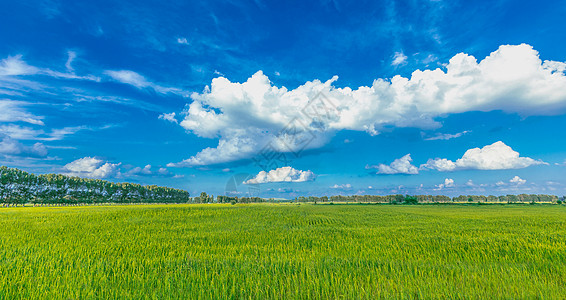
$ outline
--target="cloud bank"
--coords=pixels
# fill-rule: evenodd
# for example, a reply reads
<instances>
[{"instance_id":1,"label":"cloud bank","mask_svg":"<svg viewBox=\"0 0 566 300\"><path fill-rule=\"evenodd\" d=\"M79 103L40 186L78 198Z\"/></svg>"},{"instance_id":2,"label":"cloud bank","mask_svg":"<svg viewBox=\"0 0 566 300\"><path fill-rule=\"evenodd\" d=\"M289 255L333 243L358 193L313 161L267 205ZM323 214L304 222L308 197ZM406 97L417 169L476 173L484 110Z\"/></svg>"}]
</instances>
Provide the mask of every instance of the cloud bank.
<instances>
[{"instance_id":1,"label":"cloud bank","mask_svg":"<svg viewBox=\"0 0 566 300\"><path fill-rule=\"evenodd\" d=\"M241 84L232 82L223 77L214 78L210 87L206 87L202 93L192 93L192 101L181 115L183 119L179 124L189 132L203 138L219 138L218 146L204 149L180 163L173 163L168 166L184 167L215 164L250 158L257 154L264 146L271 143L275 150L283 152L293 151L299 146L292 142L282 145L277 135L280 130L293 121L321 92L332 104L330 109L326 109L324 118L310 120L291 135L293 141L305 136L313 136L305 149L319 148L328 143L336 131L343 130L364 131L372 135L378 134L383 126L412 127L428 129L441 127L434 119L442 115L476 111L490 111L497 110L524 115L556 115L566 111L566 63L555 61L542 61L537 51L527 44L515 45L503 45L479 62L475 57L464 53L456 54L443 69L414 71L409 79L398 75L390 79L376 79L371 86L337 88L333 85L337 76L327 81L313 80L291 90L273 85L267 76L260 71Z\"/></svg>"}]
</instances>

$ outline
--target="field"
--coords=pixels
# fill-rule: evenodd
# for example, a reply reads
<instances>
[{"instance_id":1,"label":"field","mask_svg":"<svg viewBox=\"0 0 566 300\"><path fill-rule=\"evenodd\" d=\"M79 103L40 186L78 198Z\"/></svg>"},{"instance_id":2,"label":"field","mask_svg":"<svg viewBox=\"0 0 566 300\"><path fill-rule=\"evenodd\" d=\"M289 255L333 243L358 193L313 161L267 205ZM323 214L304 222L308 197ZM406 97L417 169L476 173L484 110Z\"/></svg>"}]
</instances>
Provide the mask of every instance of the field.
<instances>
[{"instance_id":1,"label":"field","mask_svg":"<svg viewBox=\"0 0 566 300\"><path fill-rule=\"evenodd\" d=\"M153 205L70 207L33 207L0 209L0 299L89 299L139 299L256 298L372 299L379 298L565 298L566 291L566 207L555 205L435 205L404 206L400 205L340 205L284 204L215 205Z\"/></svg>"}]
</instances>

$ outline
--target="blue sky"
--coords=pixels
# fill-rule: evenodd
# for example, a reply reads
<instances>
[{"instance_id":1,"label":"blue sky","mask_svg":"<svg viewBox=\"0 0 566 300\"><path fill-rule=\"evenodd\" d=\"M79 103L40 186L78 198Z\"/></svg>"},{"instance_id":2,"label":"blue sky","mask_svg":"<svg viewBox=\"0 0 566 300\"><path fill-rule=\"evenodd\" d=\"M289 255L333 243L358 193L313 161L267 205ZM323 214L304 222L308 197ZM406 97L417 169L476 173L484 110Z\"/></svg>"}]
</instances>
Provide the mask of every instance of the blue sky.
<instances>
[{"instance_id":1,"label":"blue sky","mask_svg":"<svg viewBox=\"0 0 566 300\"><path fill-rule=\"evenodd\" d=\"M226 183L238 177L237 190L243 196L248 190L266 197L292 198L299 195L364 194L484 194L537 193L566 194L566 30L562 19L566 12L566 1L254 1L64 1L0 1L0 164L38 173L55 173L177 187L196 193L224 194Z\"/></svg>"}]
</instances>

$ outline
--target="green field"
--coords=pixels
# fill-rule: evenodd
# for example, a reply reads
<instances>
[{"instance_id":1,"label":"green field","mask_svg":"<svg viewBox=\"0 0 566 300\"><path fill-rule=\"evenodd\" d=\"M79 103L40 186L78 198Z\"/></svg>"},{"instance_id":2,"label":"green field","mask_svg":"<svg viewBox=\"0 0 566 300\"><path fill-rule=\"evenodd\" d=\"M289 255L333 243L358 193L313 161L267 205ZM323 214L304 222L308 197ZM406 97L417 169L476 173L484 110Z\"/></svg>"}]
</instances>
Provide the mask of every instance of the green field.
<instances>
[{"instance_id":1,"label":"green field","mask_svg":"<svg viewBox=\"0 0 566 300\"><path fill-rule=\"evenodd\" d=\"M565 298L566 291L566 207L555 205L426 205L414 206L372 205L332 205L286 204L216 205L175 205L0 208L0 298L83 299L139 299L252 298L256 299L279 298L373 299L378 298Z\"/></svg>"}]
</instances>

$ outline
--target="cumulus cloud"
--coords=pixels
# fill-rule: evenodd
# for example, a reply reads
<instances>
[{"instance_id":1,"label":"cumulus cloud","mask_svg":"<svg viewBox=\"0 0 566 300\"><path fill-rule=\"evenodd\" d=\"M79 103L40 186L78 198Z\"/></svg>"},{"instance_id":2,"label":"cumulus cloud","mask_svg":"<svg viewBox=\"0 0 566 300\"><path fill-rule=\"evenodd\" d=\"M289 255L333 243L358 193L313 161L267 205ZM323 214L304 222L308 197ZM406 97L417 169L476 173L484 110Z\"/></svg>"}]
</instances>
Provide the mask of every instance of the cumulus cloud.
<instances>
[{"instance_id":1,"label":"cumulus cloud","mask_svg":"<svg viewBox=\"0 0 566 300\"><path fill-rule=\"evenodd\" d=\"M514 176L514 177L507 181L503 181L503 180L498 181L493 185L496 187L501 191L510 190L515 190L519 188L525 189L529 189L528 187L524 187L524 186L527 182L527 180L523 179L518 176Z\"/></svg>"},{"instance_id":2,"label":"cumulus cloud","mask_svg":"<svg viewBox=\"0 0 566 300\"><path fill-rule=\"evenodd\" d=\"M445 188L451 188L455 186L454 181L453 179L447 178L444 181L444 183L436 185L435 191L436 190L441 190Z\"/></svg>"},{"instance_id":3,"label":"cumulus cloud","mask_svg":"<svg viewBox=\"0 0 566 300\"><path fill-rule=\"evenodd\" d=\"M162 120L165 120L174 123L178 123L177 119L175 118L176 114L177 113L173 112L171 113L164 113L160 115L159 116L158 118Z\"/></svg>"},{"instance_id":4,"label":"cumulus cloud","mask_svg":"<svg viewBox=\"0 0 566 300\"><path fill-rule=\"evenodd\" d=\"M128 175L141 176L155 176L164 177L175 176L167 169L162 167L155 170L151 169L154 168L149 164L142 168L140 167L135 167L128 171L127 173Z\"/></svg>"},{"instance_id":5,"label":"cumulus cloud","mask_svg":"<svg viewBox=\"0 0 566 300\"><path fill-rule=\"evenodd\" d=\"M454 134L446 134L440 133L435 136L427 138L424 139L428 141L437 140L448 140L460 137L470 132L471 131L464 131Z\"/></svg>"},{"instance_id":6,"label":"cumulus cloud","mask_svg":"<svg viewBox=\"0 0 566 300\"><path fill-rule=\"evenodd\" d=\"M317 149L328 143L336 131L343 130L364 131L372 135L377 135L384 126L413 127L424 129L438 128L442 125L434 120L437 116L474 111L492 111L497 110L524 115L557 115L566 111L566 64L562 62L541 60L538 52L528 45L504 45L479 62L475 57L462 53L457 54L449 60L444 69L426 70L415 70L409 79L398 75L390 79L376 79L371 86L337 88L333 85L338 76L326 81L312 80L294 89L274 86L261 70L242 83L232 82L223 77L213 79L210 87L206 87L202 93L191 94L192 101L183 113L184 118L179 124L189 132L200 137L219 139L218 146L204 149L181 163L170 165L179 167L205 165L251 158L267 145L274 144L274 149L282 152L293 151L284 149L297 147L297 143L279 143L277 133L298 117L305 122L289 136L295 140L305 137L312 137L304 149ZM304 120L304 110L318 95L323 95L328 100L324 117ZM139 78L141 83L132 82L142 86L148 83Z\"/></svg>"},{"instance_id":7,"label":"cumulus cloud","mask_svg":"<svg viewBox=\"0 0 566 300\"><path fill-rule=\"evenodd\" d=\"M255 177L248 180L243 183L246 184L258 184L262 183L283 182L300 182L313 181L316 179L316 175L312 171L308 170L307 171L297 170L288 166L275 169L268 172L260 171Z\"/></svg>"},{"instance_id":8,"label":"cumulus cloud","mask_svg":"<svg viewBox=\"0 0 566 300\"><path fill-rule=\"evenodd\" d=\"M129 173L127 174L136 175L151 175L152 173L151 169L151 165L147 164L144 168L138 167L136 167L127 172Z\"/></svg>"},{"instance_id":9,"label":"cumulus cloud","mask_svg":"<svg viewBox=\"0 0 566 300\"><path fill-rule=\"evenodd\" d=\"M513 177L511 180L509 180L510 183L518 185L522 185L526 183L527 181L523 179L522 179L518 176Z\"/></svg>"},{"instance_id":10,"label":"cumulus cloud","mask_svg":"<svg viewBox=\"0 0 566 300\"><path fill-rule=\"evenodd\" d=\"M545 162L527 157L520 157L519 153L514 150L502 142L498 141L490 145L485 146L482 148L475 148L467 150L461 158L455 161L443 158L429 159L426 164L421 165L420 169L434 169L440 171L452 171L466 169L491 170L516 169L524 168L535 165L546 164Z\"/></svg>"},{"instance_id":11,"label":"cumulus cloud","mask_svg":"<svg viewBox=\"0 0 566 300\"><path fill-rule=\"evenodd\" d=\"M83 157L85 158L78 159L65 165L64 168L66 170L65 174L70 176L74 176L90 178L97 178L101 179L106 178L116 177L120 176L120 164L113 164L94 157Z\"/></svg>"},{"instance_id":12,"label":"cumulus cloud","mask_svg":"<svg viewBox=\"0 0 566 300\"><path fill-rule=\"evenodd\" d=\"M417 167L411 164L412 160L410 153L398 159L395 159L390 165L382 164L377 165L373 166L366 166L366 169L378 169L377 174L418 174L419 171Z\"/></svg>"}]
</instances>

